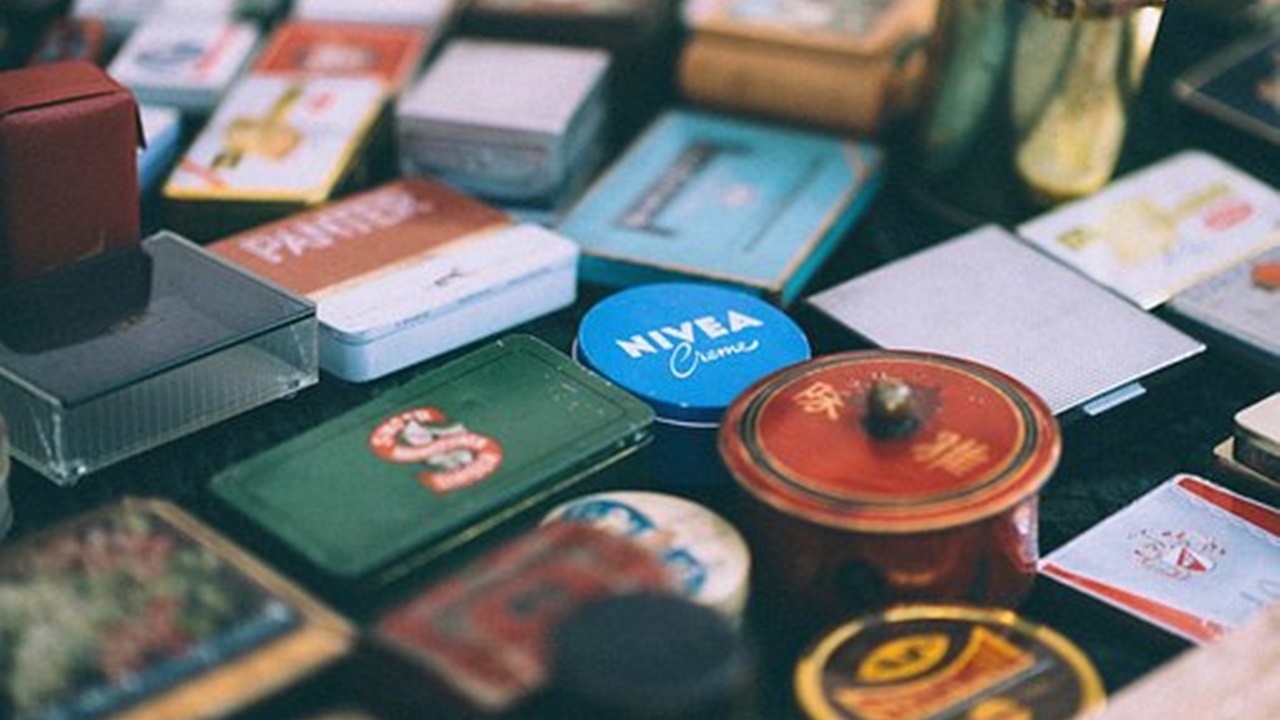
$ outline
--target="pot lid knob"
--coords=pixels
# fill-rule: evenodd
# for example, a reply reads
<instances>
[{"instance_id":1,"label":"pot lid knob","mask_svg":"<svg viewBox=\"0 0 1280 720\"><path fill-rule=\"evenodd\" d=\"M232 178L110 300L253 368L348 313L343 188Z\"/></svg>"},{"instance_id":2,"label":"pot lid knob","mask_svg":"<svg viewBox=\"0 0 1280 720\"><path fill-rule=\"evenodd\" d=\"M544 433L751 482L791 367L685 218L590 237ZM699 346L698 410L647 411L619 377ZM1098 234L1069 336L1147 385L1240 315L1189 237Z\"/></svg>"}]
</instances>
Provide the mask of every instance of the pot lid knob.
<instances>
[{"instance_id":1,"label":"pot lid knob","mask_svg":"<svg viewBox=\"0 0 1280 720\"><path fill-rule=\"evenodd\" d=\"M880 439L892 439L910 436L919 426L919 418L913 390L909 384L899 378L891 377L878 377L872 382L866 397L866 412L863 422L868 432L874 437Z\"/></svg>"}]
</instances>

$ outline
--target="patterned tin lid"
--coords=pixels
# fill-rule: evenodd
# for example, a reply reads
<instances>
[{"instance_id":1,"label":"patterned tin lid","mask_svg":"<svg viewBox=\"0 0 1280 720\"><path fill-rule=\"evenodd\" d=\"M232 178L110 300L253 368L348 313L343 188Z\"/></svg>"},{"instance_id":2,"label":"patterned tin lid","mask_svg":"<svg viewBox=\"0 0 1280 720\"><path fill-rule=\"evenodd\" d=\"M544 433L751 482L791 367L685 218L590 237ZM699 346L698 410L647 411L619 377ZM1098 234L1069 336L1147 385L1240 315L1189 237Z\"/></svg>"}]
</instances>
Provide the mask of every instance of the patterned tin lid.
<instances>
[{"instance_id":1,"label":"patterned tin lid","mask_svg":"<svg viewBox=\"0 0 1280 720\"><path fill-rule=\"evenodd\" d=\"M900 351L857 351L826 356L778 371L746 390L726 412L719 436L720 454L739 484L763 502L784 513L819 524L853 531L906 533L954 527L1001 512L1037 491L1057 466L1061 443L1056 421L1043 401L1018 381L990 367L948 356Z\"/></svg>"},{"instance_id":2,"label":"patterned tin lid","mask_svg":"<svg viewBox=\"0 0 1280 720\"><path fill-rule=\"evenodd\" d=\"M560 520L584 523L633 539L657 553L687 596L695 602L712 607L734 622L740 620L748 595L750 568L750 550L742 536L733 525L711 510L695 502L671 494L643 491L615 491L589 494L569 500L548 513L542 523Z\"/></svg>"},{"instance_id":3,"label":"patterned tin lid","mask_svg":"<svg viewBox=\"0 0 1280 720\"><path fill-rule=\"evenodd\" d=\"M802 330L782 311L760 299L738 291L707 284L687 283L657 283L631 288L610 296L590 308L579 326L575 353L583 363L650 404L660 420L714 425L734 398L752 383L777 369L810 358L810 346Z\"/></svg>"},{"instance_id":4,"label":"patterned tin lid","mask_svg":"<svg viewBox=\"0 0 1280 720\"><path fill-rule=\"evenodd\" d=\"M903 719L945 717L1055 719L1072 718L1100 709L1105 700L1103 685L1094 666L1077 646L1051 629L1024 620L1012 611L941 605L906 605L855 620L825 635L798 662L794 675L794 690L804 716L810 720L855 720L890 717Z\"/></svg>"}]
</instances>

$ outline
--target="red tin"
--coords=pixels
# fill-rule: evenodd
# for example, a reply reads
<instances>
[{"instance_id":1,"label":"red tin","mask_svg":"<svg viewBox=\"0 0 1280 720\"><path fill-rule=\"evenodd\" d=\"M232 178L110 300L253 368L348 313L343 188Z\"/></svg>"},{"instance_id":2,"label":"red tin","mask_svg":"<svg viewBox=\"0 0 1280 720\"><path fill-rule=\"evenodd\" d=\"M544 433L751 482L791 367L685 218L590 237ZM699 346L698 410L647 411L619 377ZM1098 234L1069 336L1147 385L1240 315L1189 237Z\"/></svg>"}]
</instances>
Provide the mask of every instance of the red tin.
<instances>
[{"instance_id":1,"label":"red tin","mask_svg":"<svg viewBox=\"0 0 1280 720\"><path fill-rule=\"evenodd\" d=\"M1016 379L989 367L953 357L901 351L859 351L826 356L778 371L754 384L729 407L719 434L720 452L737 482L753 498L746 522L763 586L776 586L788 605L811 608L814 616L859 610L898 600L966 601L1013 605L1029 590L1038 557L1037 523L1038 491L1054 471L1060 455L1060 438L1054 417L1042 400Z\"/></svg>"},{"instance_id":2,"label":"red tin","mask_svg":"<svg viewBox=\"0 0 1280 720\"><path fill-rule=\"evenodd\" d=\"M33 276L108 249L140 243L140 203L136 152L141 136L134 97L98 67L84 61L44 64L0 73L0 283Z\"/></svg>"}]
</instances>

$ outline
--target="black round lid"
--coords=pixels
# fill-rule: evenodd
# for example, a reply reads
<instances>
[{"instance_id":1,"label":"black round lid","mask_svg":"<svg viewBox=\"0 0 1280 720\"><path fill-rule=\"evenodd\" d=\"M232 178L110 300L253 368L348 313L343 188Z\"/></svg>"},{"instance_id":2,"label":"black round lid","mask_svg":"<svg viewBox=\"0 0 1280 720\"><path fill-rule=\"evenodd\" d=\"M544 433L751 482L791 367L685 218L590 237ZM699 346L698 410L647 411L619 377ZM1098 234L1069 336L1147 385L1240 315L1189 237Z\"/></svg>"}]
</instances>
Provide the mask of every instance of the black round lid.
<instances>
[{"instance_id":1,"label":"black round lid","mask_svg":"<svg viewBox=\"0 0 1280 720\"><path fill-rule=\"evenodd\" d=\"M745 641L737 629L715 611L681 596L653 593L641 593L605 598L583 605L560 624L552 640L552 687L559 698L604 718L638 718L714 717L718 709L735 707L749 691L754 678L753 659Z\"/></svg>"}]
</instances>

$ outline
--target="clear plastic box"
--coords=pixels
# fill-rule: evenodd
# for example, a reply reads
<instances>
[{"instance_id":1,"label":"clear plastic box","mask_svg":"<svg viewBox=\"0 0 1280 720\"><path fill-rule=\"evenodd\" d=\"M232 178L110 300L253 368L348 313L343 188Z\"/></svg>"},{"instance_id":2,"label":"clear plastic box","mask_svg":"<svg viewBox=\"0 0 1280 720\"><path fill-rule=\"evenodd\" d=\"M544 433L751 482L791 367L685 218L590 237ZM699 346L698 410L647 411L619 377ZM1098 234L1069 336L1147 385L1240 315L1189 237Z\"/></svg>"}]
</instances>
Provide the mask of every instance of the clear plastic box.
<instances>
[{"instance_id":1,"label":"clear plastic box","mask_svg":"<svg viewBox=\"0 0 1280 720\"><path fill-rule=\"evenodd\" d=\"M87 473L307 387L318 380L317 323L313 304L237 269L176 234L165 231L144 239L138 247L104 253L0 291L0 411L8 422L12 455L59 484L72 485Z\"/></svg>"}]
</instances>

